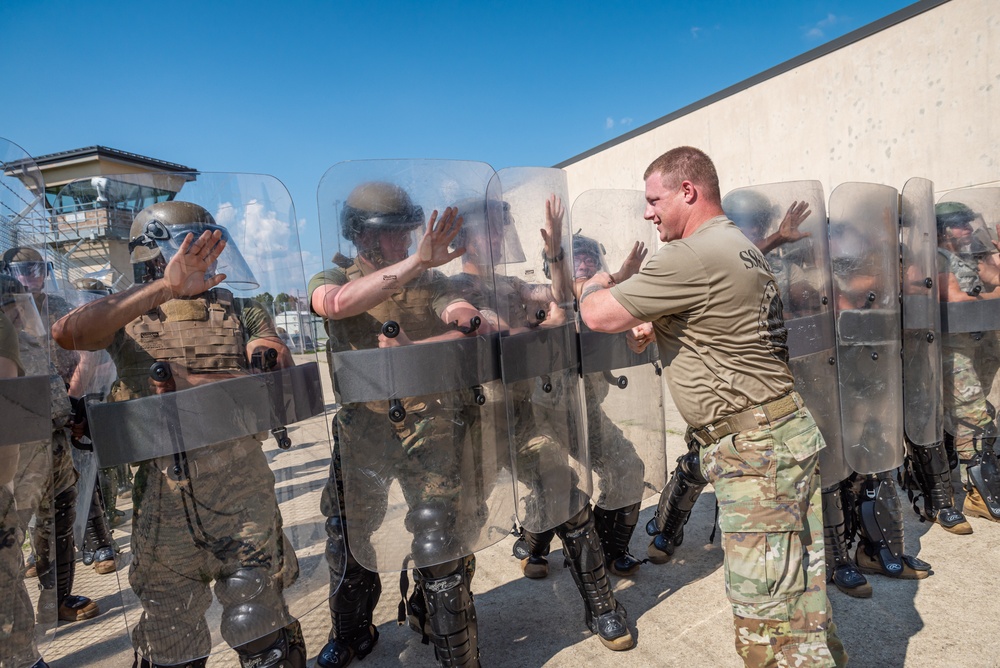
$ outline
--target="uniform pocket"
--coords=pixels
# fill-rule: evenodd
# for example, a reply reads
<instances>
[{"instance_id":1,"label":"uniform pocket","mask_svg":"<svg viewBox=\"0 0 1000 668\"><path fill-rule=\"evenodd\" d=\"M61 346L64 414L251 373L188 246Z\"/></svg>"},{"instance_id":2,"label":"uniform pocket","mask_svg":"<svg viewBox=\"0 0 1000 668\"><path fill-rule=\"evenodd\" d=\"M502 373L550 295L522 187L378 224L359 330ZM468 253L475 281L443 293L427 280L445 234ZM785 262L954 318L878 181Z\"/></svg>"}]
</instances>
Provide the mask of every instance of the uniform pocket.
<instances>
[{"instance_id":1,"label":"uniform pocket","mask_svg":"<svg viewBox=\"0 0 1000 668\"><path fill-rule=\"evenodd\" d=\"M805 461L823 449L826 444L818 428L807 412L803 410L799 412L792 424L800 422L802 418L809 418L802 430L782 439L786 448L794 459L799 462Z\"/></svg>"}]
</instances>

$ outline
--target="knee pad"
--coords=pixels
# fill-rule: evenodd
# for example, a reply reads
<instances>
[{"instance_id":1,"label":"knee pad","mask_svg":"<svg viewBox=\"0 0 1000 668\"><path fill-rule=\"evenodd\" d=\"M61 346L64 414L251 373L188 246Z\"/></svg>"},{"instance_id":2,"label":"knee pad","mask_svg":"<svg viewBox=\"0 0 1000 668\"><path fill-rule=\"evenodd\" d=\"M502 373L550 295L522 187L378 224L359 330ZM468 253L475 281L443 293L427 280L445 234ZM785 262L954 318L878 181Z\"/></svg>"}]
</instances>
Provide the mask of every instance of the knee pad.
<instances>
[{"instance_id":1,"label":"knee pad","mask_svg":"<svg viewBox=\"0 0 1000 668\"><path fill-rule=\"evenodd\" d=\"M223 608L220 629L224 639L232 646L236 647L269 635L275 627L282 627L288 624L287 610L275 580L264 567L242 567L229 576L218 580L215 587L215 592Z\"/></svg>"},{"instance_id":2,"label":"knee pad","mask_svg":"<svg viewBox=\"0 0 1000 668\"><path fill-rule=\"evenodd\" d=\"M405 527L412 535L411 554L415 563L431 563L443 561L454 557L462 548L453 544L452 538L456 529L456 514L451 504L439 499L429 499L418 504L408 512L405 521Z\"/></svg>"},{"instance_id":3,"label":"knee pad","mask_svg":"<svg viewBox=\"0 0 1000 668\"><path fill-rule=\"evenodd\" d=\"M654 516L647 524L646 529L648 535L654 536L660 533L676 541L682 538L683 527L687 522L696 503L707 482L701 472L698 451L692 449L677 459L677 465L669 481L662 491Z\"/></svg>"}]
</instances>

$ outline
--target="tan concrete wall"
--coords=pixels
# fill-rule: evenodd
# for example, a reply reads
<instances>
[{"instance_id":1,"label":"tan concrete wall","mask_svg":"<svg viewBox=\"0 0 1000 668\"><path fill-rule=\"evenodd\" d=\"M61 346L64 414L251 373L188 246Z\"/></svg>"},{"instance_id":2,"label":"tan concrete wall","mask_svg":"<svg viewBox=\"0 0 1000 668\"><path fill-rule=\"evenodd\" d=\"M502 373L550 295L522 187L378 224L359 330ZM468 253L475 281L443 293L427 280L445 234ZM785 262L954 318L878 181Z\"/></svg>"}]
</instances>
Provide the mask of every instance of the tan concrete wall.
<instances>
[{"instance_id":1,"label":"tan concrete wall","mask_svg":"<svg viewBox=\"0 0 1000 668\"><path fill-rule=\"evenodd\" d=\"M965 186L1000 183L1000 4L995 0L953 0L601 152L566 166L572 199L589 188L641 188L644 169L658 154L685 143L703 148L716 161L723 192L744 185L803 179L820 180L828 196L834 186L849 181L877 182L900 188L910 176L930 178L939 192Z\"/></svg>"}]
</instances>

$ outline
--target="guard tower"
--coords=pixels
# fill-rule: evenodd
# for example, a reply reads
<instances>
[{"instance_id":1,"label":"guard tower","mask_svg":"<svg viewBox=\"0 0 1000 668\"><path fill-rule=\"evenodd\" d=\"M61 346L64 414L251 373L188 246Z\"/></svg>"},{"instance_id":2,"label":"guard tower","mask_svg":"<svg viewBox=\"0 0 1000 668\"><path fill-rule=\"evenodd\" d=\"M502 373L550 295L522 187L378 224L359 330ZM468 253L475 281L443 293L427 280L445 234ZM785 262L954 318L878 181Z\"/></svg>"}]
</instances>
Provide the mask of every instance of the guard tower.
<instances>
[{"instance_id":1,"label":"guard tower","mask_svg":"<svg viewBox=\"0 0 1000 668\"><path fill-rule=\"evenodd\" d=\"M51 242L53 265L58 279L70 282L83 277L97 278L116 291L132 286L133 278L128 249L129 232L134 215L151 204L172 199L196 170L189 167L102 146L93 146L36 157L35 159L45 183L45 204L51 216ZM156 173L153 186L131 182L125 174Z\"/></svg>"}]
</instances>

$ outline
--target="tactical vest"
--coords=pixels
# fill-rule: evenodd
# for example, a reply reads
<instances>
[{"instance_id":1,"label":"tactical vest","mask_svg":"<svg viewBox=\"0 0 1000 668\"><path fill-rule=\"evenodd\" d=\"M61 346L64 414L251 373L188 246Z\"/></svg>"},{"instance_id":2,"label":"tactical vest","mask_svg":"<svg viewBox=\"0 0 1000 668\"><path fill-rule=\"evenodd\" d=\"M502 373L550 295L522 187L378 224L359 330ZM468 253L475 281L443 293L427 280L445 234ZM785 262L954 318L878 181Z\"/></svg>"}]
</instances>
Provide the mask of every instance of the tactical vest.
<instances>
[{"instance_id":1,"label":"tactical vest","mask_svg":"<svg viewBox=\"0 0 1000 668\"><path fill-rule=\"evenodd\" d=\"M239 310L230 291L216 288L195 297L173 299L140 316L125 326L122 345L115 355L119 378L111 392L111 401L122 401L150 395L150 367L156 362L166 362L175 368L180 367L193 374L245 371L247 367L244 331L239 318Z\"/></svg>"},{"instance_id":2,"label":"tactical vest","mask_svg":"<svg viewBox=\"0 0 1000 668\"><path fill-rule=\"evenodd\" d=\"M938 252L946 259L949 273L954 274L962 291L971 296L975 296L977 287L982 290L984 286L978 272L978 265L975 261L964 258L943 248L938 248Z\"/></svg>"}]
</instances>

